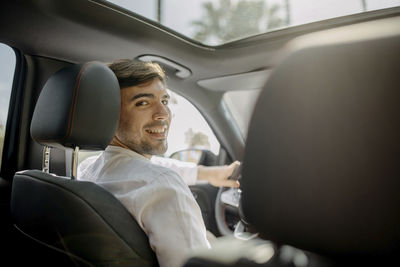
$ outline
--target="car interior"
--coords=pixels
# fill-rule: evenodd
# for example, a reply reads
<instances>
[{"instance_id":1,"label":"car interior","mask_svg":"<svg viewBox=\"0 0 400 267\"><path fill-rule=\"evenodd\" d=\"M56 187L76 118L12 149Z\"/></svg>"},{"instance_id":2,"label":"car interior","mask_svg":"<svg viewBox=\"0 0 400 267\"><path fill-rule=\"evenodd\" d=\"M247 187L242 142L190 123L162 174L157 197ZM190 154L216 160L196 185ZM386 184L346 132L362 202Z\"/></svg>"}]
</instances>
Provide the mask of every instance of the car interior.
<instances>
[{"instance_id":1,"label":"car interior","mask_svg":"<svg viewBox=\"0 0 400 267\"><path fill-rule=\"evenodd\" d=\"M240 179L240 190L214 187L206 183L189 186L200 207L207 230L218 237L213 249L194 251L183 266L387 266L396 261L400 251L400 197L398 193L400 170L398 161L400 124L398 103L400 78L398 64L400 60L400 6L392 7L285 28L232 41L216 46L198 42L154 21L109 2L101 0L79 0L61 1L43 0L10 1L3 1L0 13L0 42L12 48L15 54L15 68L6 123L0 173L1 241L2 264L55 266L159 266L145 234L133 217L113 195L94 183L76 180L79 151L101 151L107 146L113 135L118 121L120 99L118 81L105 64L121 57L158 62L166 72L168 89L187 99L202 114L220 143L219 155L201 150L199 165L223 165L238 160L243 163L232 179ZM241 90L258 91L255 105L241 107L251 114L246 135L242 133L224 102L224 93Z\"/></svg>"}]
</instances>

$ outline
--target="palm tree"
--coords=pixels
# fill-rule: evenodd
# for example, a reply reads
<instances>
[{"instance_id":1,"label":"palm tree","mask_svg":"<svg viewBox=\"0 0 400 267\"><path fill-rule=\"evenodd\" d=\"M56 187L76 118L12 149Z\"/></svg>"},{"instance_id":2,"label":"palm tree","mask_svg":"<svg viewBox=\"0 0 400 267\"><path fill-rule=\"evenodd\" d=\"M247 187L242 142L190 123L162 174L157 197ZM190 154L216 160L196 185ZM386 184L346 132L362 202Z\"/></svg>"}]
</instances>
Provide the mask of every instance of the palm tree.
<instances>
[{"instance_id":1,"label":"palm tree","mask_svg":"<svg viewBox=\"0 0 400 267\"><path fill-rule=\"evenodd\" d=\"M366 0L361 0L362 8L364 12L367 11L367 5Z\"/></svg>"},{"instance_id":2,"label":"palm tree","mask_svg":"<svg viewBox=\"0 0 400 267\"><path fill-rule=\"evenodd\" d=\"M162 0L157 0L157 20L161 25L162 21Z\"/></svg>"},{"instance_id":3,"label":"palm tree","mask_svg":"<svg viewBox=\"0 0 400 267\"><path fill-rule=\"evenodd\" d=\"M284 0L285 4L284 4L286 11L286 25L290 25L291 21L290 0Z\"/></svg>"},{"instance_id":4,"label":"palm tree","mask_svg":"<svg viewBox=\"0 0 400 267\"><path fill-rule=\"evenodd\" d=\"M232 5L230 0L220 0L220 6L225 8L219 8L215 6L212 2L207 2L203 4L203 8L205 11L205 15L202 20L193 21L192 24L199 29L194 36L194 39L200 41L200 42L204 41L212 36L216 36L218 37L222 35L222 31L223 27L221 24L223 20L225 20L229 12L227 11L232 9Z\"/></svg>"},{"instance_id":5,"label":"palm tree","mask_svg":"<svg viewBox=\"0 0 400 267\"><path fill-rule=\"evenodd\" d=\"M285 20L278 16L281 6L276 4L269 6L262 0L253 1L245 0L234 3L230 0L220 0L218 5L215 5L211 2L207 2L203 4L203 8L205 14L201 20L192 21L192 25L197 29L193 38L201 42L211 42L222 43L236 39L245 37L260 33L268 29L276 28L287 24L287 19Z\"/></svg>"}]
</instances>

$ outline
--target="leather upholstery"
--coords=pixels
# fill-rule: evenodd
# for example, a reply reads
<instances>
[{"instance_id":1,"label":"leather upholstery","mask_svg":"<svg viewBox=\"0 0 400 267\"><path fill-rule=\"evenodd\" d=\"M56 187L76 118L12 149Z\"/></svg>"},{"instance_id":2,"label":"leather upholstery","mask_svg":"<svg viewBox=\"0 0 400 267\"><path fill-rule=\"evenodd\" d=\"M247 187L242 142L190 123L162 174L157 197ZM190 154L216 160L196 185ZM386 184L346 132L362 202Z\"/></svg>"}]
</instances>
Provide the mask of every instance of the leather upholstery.
<instances>
[{"instance_id":1,"label":"leather upholstery","mask_svg":"<svg viewBox=\"0 0 400 267\"><path fill-rule=\"evenodd\" d=\"M98 266L157 266L156 258L149 245L147 237L128 211L112 194L93 183L56 177L39 171L32 170L15 174L14 180L11 207L15 223L19 229L30 236L43 242L49 246L69 253L85 262Z\"/></svg>"},{"instance_id":2,"label":"leather upholstery","mask_svg":"<svg viewBox=\"0 0 400 267\"><path fill-rule=\"evenodd\" d=\"M399 162L400 142L400 77L399 73L400 51L400 20L395 18L336 29L303 37L291 44L289 55L272 74L259 97L249 129L243 165L242 196L243 210L247 220L266 238L280 244L287 244L307 250L327 255L345 256L396 254L400 247L400 193L400 166Z\"/></svg>"},{"instance_id":3,"label":"leather upholstery","mask_svg":"<svg viewBox=\"0 0 400 267\"><path fill-rule=\"evenodd\" d=\"M73 147L78 146L82 149L104 149L109 143L116 129L119 113L120 101L119 86L116 78L114 74L109 68L102 64L97 62L91 62L84 64L75 65L63 69L52 75L43 88L36 105L31 124L31 135L33 139L43 145L47 145L53 147Z\"/></svg>"}]
</instances>

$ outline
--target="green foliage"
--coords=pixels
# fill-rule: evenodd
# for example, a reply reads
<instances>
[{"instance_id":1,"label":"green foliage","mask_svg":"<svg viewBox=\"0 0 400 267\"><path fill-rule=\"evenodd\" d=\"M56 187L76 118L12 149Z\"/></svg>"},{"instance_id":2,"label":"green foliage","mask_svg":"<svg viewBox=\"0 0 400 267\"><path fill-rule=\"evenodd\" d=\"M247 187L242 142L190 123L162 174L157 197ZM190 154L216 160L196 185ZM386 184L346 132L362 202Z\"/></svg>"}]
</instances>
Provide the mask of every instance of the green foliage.
<instances>
[{"instance_id":1,"label":"green foliage","mask_svg":"<svg viewBox=\"0 0 400 267\"><path fill-rule=\"evenodd\" d=\"M187 144L189 148L199 147L203 147L210 148L210 144L207 135L201 132L194 132L190 127L185 133L185 143Z\"/></svg>"},{"instance_id":2,"label":"green foliage","mask_svg":"<svg viewBox=\"0 0 400 267\"><path fill-rule=\"evenodd\" d=\"M268 5L264 0L244 0L240 1L224 0L220 0L219 5L215 5L211 2L207 2L203 4L203 8L205 14L201 20L192 21L192 25L196 28L195 39L201 42L212 42L223 43L237 39L261 33L274 28L285 26L288 22L288 16L282 19L279 15L281 9L289 5L287 0L283 6L278 4Z\"/></svg>"}]
</instances>

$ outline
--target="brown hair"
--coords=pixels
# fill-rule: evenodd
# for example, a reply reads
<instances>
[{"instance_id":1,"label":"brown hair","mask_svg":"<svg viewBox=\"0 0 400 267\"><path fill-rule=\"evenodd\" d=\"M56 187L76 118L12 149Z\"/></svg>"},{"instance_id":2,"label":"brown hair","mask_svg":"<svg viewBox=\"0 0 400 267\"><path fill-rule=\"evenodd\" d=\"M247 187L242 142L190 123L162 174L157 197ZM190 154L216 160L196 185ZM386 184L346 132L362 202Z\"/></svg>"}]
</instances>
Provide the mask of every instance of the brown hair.
<instances>
[{"instance_id":1,"label":"brown hair","mask_svg":"<svg viewBox=\"0 0 400 267\"><path fill-rule=\"evenodd\" d=\"M113 71L117 78L121 89L127 87L139 85L155 79L158 79L165 84L165 74L163 70L159 64L151 62L145 62L134 59L118 59L111 63L107 64L109 68Z\"/></svg>"}]
</instances>

